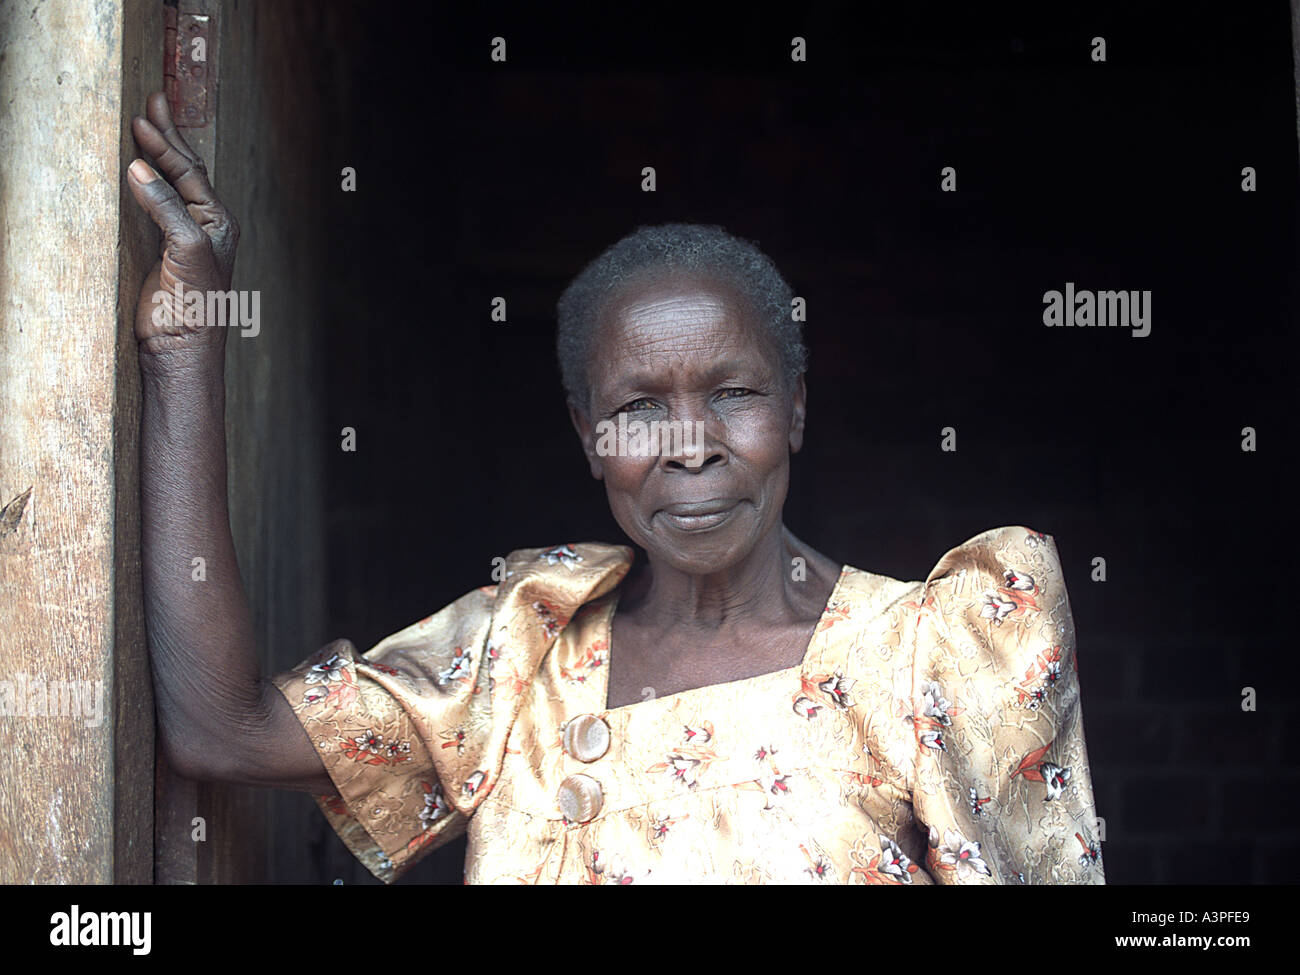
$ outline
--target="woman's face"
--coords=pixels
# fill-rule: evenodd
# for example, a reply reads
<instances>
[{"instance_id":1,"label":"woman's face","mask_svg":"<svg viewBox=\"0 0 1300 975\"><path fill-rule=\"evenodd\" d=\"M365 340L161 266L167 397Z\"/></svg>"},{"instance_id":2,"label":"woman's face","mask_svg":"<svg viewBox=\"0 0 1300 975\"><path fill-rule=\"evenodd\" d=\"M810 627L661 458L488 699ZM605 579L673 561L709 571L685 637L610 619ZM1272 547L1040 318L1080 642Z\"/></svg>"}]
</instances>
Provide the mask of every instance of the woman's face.
<instances>
[{"instance_id":1,"label":"woman's face","mask_svg":"<svg viewBox=\"0 0 1300 975\"><path fill-rule=\"evenodd\" d=\"M721 572L741 562L773 527L779 525L788 486L789 456L801 448L806 392L801 376L792 391L784 385L778 350L753 317L747 301L728 282L684 272L661 272L623 287L604 307L591 347L589 413L570 407L595 477L603 479L613 515L629 537L653 557L687 574ZM601 449L601 434L618 424L621 412L629 425L672 422L682 434L700 433L694 454L684 435L680 447L668 441L657 456L628 456L626 451Z\"/></svg>"}]
</instances>

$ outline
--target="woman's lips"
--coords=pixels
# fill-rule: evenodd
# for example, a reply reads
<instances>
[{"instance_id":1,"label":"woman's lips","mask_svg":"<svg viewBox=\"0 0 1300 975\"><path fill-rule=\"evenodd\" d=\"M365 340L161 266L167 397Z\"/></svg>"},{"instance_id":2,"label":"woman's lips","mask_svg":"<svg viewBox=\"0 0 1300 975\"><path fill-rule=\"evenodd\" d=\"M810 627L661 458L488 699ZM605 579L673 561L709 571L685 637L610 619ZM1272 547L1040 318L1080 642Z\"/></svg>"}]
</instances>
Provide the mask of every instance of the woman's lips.
<instances>
[{"instance_id":1,"label":"woman's lips","mask_svg":"<svg viewBox=\"0 0 1300 975\"><path fill-rule=\"evenodd\" d=\"M713 499L699 502L681 502L666 506L658 512L672 526L683 531L703 531L716 527L729 519L739 503L737 499Z\"/></svg>"}]
</instances>

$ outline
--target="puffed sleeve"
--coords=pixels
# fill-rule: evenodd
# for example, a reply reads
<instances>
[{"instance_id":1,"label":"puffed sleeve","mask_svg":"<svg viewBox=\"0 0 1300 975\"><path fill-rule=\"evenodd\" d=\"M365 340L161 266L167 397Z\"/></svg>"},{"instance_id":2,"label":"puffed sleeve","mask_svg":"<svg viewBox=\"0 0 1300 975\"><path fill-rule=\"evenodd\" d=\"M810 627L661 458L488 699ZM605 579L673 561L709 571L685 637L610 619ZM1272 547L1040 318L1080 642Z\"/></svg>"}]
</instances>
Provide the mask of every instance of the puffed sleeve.
<instances>
[{"instance_id":1,"label":"puffed sleeve","mask_svg":"<svg viewBox=\"0 0 1300 975\"><path fill-rule=\"evenodd\" d=\"M1055 543L1051 537L1020 527L991 529L945 554L926 580L917 618L911 687L912 718L917 750L913 805L920 826L928 833L927 870L937 883L1103 884L1104 875L1080 704L1073 621Z\"/></svg>"},{"instance_id":2,"label":"puffed sleeve","mask_svg":"<svg viewBox=\"0 0 1300 975\"><path fill-rule=\"evenodd\" d=\"M443 609L383 639L363 655L347 640L336 641L290 670L271 678L303 725L339 795L316 798L319 807L348 848L379 880L393 882L430 851L465 832L472 813L496 785L512 726L541 661L578 608L615 587L631 565L631 550L623 546L588 543L513 551L504 561L501 584L473 590Z\"/></svg>"},{"instance_id":3,"label":"puffed sleeve","mask_svg":"<svg viewBox=\"0 0 1300 975\"><path fill-rule=\"evenodd\" d=\"M476 667L487 645L495 587L486 587L467 594L444 609L385 638L363 655L348 640L338 640L272 680L295 711L338 791L338 796L315 798L324 815L351 852L378 878L391 883L429 852L465 832L467 816L448 796L444 782L460 782L456 760L485 729L464 698L479 690L486 671Z\"/></svg>"}]
</instances>

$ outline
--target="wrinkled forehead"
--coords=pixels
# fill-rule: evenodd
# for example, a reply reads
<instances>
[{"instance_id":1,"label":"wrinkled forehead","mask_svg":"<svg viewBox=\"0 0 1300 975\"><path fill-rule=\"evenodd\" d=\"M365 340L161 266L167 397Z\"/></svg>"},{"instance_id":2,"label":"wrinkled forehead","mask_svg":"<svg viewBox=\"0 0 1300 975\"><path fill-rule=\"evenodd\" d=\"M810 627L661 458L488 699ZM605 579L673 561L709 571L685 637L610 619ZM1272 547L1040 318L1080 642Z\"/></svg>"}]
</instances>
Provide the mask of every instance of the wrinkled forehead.
<instances>
[{"instance_id":1,"label":"wrinkled forehead","mask_svg":"<svg viewBox=\"0 0 1300 975\"><path fill-rule=\"evenodd\" d=\"M609 296L598 311L592 344L593 368L623 360L684 364L705 357L749 355L765 355L771 352L752 303L735 283L721 276L702 273L660 270L624 283Z\"/></svg>"}]
</instances>

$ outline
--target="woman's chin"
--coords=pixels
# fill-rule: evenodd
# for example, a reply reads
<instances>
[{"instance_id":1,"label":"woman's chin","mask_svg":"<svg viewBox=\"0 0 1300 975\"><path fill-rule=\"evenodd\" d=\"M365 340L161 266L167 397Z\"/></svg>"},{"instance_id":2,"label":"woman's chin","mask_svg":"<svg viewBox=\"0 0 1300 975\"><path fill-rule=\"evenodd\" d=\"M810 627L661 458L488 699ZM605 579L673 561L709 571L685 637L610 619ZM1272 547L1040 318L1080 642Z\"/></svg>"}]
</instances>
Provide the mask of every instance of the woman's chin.
<instances>
[{"instance_id":1,"label":"woman's chin","mask_svg":"<svg viewBox=\"0 0 1300 975\"><path fill-rule=\"evenodd\" d=\"M711 528L691 527L685 530L673 526L657 530L639 541L652 561L658 562L677 571L692 575L706 575L724 571L745 561L753 551L758 540L751 533L741 530L739 524L722 524Z\"/></svg>"}]
</instances>

